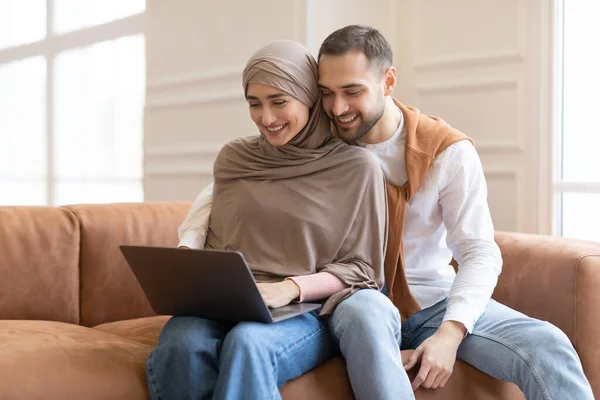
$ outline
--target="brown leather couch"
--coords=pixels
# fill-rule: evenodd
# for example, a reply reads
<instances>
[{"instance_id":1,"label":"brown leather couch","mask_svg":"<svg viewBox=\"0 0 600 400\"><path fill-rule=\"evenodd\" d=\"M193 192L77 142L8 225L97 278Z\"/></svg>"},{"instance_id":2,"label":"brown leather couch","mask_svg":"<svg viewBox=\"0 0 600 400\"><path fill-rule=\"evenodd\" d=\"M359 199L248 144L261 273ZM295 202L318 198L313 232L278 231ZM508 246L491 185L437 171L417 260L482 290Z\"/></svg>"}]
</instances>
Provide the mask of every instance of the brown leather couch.
<instances>
[{"instance_id":1,"label":"brown leather couch","mask_svg":"<svg viewBox=\"0 0 600 400\"><path fill-rule=\"evenodd\" d=\"M62 207L0 207L0 399L62 399L146 399L145 360L168 317L154 315L143 293L118 250L120 244L176 246L176 230L190 203L142 203L135 204L89 205ZM529 315L552 322L565 332L577 349L596 396L600 396L600 244L549 237L510 233L497 233L497 240L503 252L504 268L494 298ZM435 390L418 389L417 399L517 399L524 398L516 386L496 380L458 361L453 374L446 388ZM281 390L284 399L347 399L352 397L343 361L335 358L288 384Z\"/></svg>"}]
</instances>

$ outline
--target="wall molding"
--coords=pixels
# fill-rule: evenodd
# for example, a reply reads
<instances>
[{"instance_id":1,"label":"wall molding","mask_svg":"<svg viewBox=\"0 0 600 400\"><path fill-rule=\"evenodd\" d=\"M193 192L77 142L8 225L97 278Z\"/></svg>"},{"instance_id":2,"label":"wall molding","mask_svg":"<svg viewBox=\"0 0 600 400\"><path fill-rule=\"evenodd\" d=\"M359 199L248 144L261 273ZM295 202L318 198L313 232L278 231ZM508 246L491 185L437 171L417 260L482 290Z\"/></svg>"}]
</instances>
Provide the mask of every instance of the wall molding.
<instances>
[{"instance_id":1,"label":"wall molding","mask_svg":"<svg viewBox=\"0 0 600 400\"><path fill-rule=\"evenodd\" d=\"M150 165L145 166L144 174L146 178L159 177L188 177L192 176L197 177L211 177L212 179L213 173L212 168L204 167L182 166L164 168L162 165L160 168Z\"/></svg>"},{"instance_id":2,"label":"wall molding","mask_svg":"<svg viewBox=\"0 0 600 400\"><path fill-rule=\"evenodd\" d=\"M178 145L149 147L145 149L145 158L166 157L196 156L203 157L212 156L216 157L223 145L214 144L200 145L196 144L194 145Z\"/></svg>"},{"instance_id":3,"label":"wall molding","mask_svg":"<svg viewBox=\"0 0 600 400\"><path fill-rule=\"evenodd\" d=\"M203 177L212 177L214 160L217 156L222 146L222 145L212 143L201 145L202 144L182 145L156 146L147 147L145 151L144 172L145 176L152 177L188 177L192 176Z\"/></svg>"},{"instance_id":4,"label":"wall molding","mask_svg":"<svg viewBox=\"0 0 600 400\"><path fill-rule=\"evenodd\" d=\"M521 63L525 61L525 57L524 34L527 33L526 26L526 9L519 3L516 10L517 26L518 30L516 48L501 49L490 51L462 53L458 53L429 57L421 57L417 50L413 54L415 72L421 72L448 69L488 66L507 65L515 63ZM414 17L419 23L423 14L421 1L415 1ZM415 28L414 32L415 36L413 40L415 47L419 45L419 30Z\"/></svg>"},{"instance_id":5,"label":"wall molding","mask_svg":"<svg viewBox=\"0 0 600 400\"><path fill-rule=\"evenodd\" d=\"M517 183L519 178L519 173L517 170L503 167L497 167L492 167L484 168L484 174L486 178L497 179L502 179L513 180Z\"/></svg>"},{"instance_id":6,"label":"wall molding","mask_svg":"<svg viewBox=\"0 0 600 400\"><path fill-rule=\"evenodd\" d=\"M488 196L489 194L489 188L491 183L497 180L503 181L507 181L514 184L515 189L514 193L509 193L513 196L515 204L514 215L515 221L514 230L521 233L526 228L527 222L524 217L523 212L523 200L524 198L521 192L522 179L521 172L514 167L509 167L491 166L493 167L484 168L484 174L488 188Z\"/></svg>"},{"instance_id":7,"label":"wall molding","mask_svg":"<svg viewBox=\"0 0 600 400\"><path fill-rule=\"evenodd\" d=\"M226 66L226 67L180 75L168 76L148 82L146 86L146 98L145 109L149 111L158 109L194 106L205 104L216 104L231 101L242 101L244 98L240 83L244 66Z\"/></svg>"},{"instance_id":8,"label":"wall molding","mask_svg":"<svg viewBox=\"0 0 600 400\"><path fill-rule=\"evenodd\" d=\"M517 142L508 142L485 140L475 141L475 147L478 153L481 154L523 154L524 152L523 147Z\"/></svg>"},{"instance_id":9,"label":"wall molding","mask_svg":"<svg viewBox=\"0 0 600 400\"><path fill-rule=\"evenodd\" d=\"M474 67L503 65L515 63L520 63L524 61L524 57L518 49L513 50L507 50L483 53L468 53L440 56L418 61L414 63L414 67L415 71L420 72L447 69L453 69Z\"/></svg>"},{"instance_id":10,"label":"wall molding","mask_svg":"<svg viewBox=\"0 0 600 400\"><path fill-rule=\"evenodd\" d=\"M506 77L502 78L481 78L456 81L443 81L425 84L417 84L415 88L416 92L420 95L437 93L458 92L464 92L481 91L503 89L518 89L519 85L519 79L516 77Z\"/></svg>"},{"instance_id":11,"label":"wall molding","mask_svg":"<svg viewBox=\"0 0 600 400\"><path fill-rule=\"evenodd\" d=\"M233 92L233 91L219 93L201 94L179 94L167 96L154 96L148 95L146 100L145 109L149 111L160 109L194 106L205 104L215 104L232 101L245 101L244 97L241 90Z\"/></svg>"},{"instance_id":12,"label":"wall molding","mask_svg":"<svg viewBox=\"0 0 600 400\"><path fill-rule=\"evenodd\" d=\"M240 79L244 68L244 66L225 66L227 67L217 68L210 70L164 77L147 82L146 89L148 93L159 90L171 89L182 86L195 85L207 83L210 83L216 80L221 80Z\"/></svg>"},{"instance_id":13,"label":"wall molding","mask_svg":"<svg viewBox=\"0 0 600 400\"><path fill-rule=\"evenodd\" d=\"M519 78L515 77L505 77L503 78L481 78L457 81L443 81L426 84L417 85L415 89L418 95L423 96L448 93L458 93L481 92L506 89L515 89L517 98L521 96L521 87ZM521 137L521 132L522 128L518 126L517 138L513 141L489 140L476 141L475 146L479 154L499 153L504 154L510 153L519 154L524 154L524 148Z\"/></svg>"}]
</instances>

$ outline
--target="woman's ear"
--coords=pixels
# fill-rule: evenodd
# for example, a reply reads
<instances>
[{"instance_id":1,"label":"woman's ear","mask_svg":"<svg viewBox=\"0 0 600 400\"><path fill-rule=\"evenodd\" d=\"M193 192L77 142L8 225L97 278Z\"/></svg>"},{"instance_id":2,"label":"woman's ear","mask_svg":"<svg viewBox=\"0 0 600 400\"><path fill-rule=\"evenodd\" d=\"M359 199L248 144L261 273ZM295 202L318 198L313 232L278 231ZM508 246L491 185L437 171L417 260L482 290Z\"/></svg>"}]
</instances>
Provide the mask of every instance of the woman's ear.
<instances>
[{"instance_id":1,"label":"woman's ear","mask_svg":"<svg viewBox=\"0 0 600 400\"><path fill-rule=\"evenodd\" d=\"M396 71L395 67L391 66L385 71L384 76L384 95L387 96L391 95L393 92L397 83L396 75Z\"/></svg>"}]
</instances>

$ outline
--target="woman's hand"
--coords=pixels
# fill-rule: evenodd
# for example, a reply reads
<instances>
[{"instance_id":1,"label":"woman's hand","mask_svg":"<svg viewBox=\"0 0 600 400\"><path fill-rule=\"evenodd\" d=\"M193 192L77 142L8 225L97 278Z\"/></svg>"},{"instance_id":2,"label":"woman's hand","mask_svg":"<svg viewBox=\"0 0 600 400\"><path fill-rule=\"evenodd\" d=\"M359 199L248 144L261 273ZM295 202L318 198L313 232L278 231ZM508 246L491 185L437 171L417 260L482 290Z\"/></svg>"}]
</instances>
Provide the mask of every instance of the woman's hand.
<instances>
[{"instance_id":1,"label":"woman's hand","mask_svg":"<svg viewBox=\"0 0 600 400\"><path fill-rule=\"evenodd\" d=\"M300 289L293 280L283 280L285 281L274 283L259 283L257 284L259 291L265 302L269 308L279 308L287 305L300 296Z\"/></svg>"}]
</instances>

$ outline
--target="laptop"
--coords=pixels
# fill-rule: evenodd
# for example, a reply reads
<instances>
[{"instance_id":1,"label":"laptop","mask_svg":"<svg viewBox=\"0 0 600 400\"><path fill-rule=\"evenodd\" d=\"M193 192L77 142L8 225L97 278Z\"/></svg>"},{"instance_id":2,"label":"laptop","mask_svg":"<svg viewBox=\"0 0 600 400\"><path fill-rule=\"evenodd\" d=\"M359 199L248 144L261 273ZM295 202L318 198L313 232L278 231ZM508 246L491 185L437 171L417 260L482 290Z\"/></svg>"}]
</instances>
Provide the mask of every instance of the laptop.
<instances>
[{"instance_id":1,"label":"laptop","mask_svg":"<svg viewBox=\"0 0 600 400\"><path fill-rule=\"evenodd\" d=\"M276 309L269 309L259 292L256 282L242 254L236 251L198 250L175 248L121 245L120 249L149 301L154 312L161 315L194 316L207 319L232 322L251 321L266 323L279 322L320 308L322 304L312 303L295 303Z\"/></svg>"}]
</instances>

